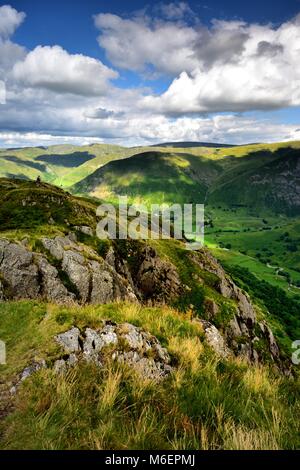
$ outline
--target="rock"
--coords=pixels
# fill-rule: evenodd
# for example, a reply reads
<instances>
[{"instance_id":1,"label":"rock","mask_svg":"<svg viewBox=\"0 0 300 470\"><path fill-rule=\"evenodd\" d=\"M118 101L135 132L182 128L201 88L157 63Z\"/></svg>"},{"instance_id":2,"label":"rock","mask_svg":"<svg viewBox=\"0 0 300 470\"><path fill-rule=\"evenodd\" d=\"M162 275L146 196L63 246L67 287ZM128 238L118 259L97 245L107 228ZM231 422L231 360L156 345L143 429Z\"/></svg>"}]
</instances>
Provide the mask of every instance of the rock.
<instances>
[{"instance_id":1,"label":"rock","mask_svg":"<svg viewBox=\"0 0 300 470\"><path fill-rule=\"evenodd\" d=\"M40 256L37 259L37 265L42 278L41 281L41 288L42 294L48 301L52 301L58 303L69 303L75 300L75 295L69 292L60 280L59 278L57 269L53 266L44 258L44 257Z\"/></svg>"},{"instance_id":2,"label":"rock","mask_svg":"<svg viewBox=\"0 0 300 470\"><path fill-rule=\"evenodd\" d=\"M105 260L113 269L116 269L116 258L115 253L113 247L109 247L108 251L106 255Z\"/></svg>"},{"instance_id":3,"label":"rock","mask_svg":"<svg viewBox=\"0 0 300 470\"><path fill-rule=\"evenodd\" d=\"M23 382L29 377L38 371L42 369L47 367L46 364L45 360L41 360L39 361L35 361L24 369L21 374L20 373L19 379L15 385L10 389L10 394L15 394L22 383Z\"/></svg>"},{"instance_id":4,"label":"rock","mask_svg":"<svg viewBox=\"0 0 300 470\"><path fill-rule=\"evenodd\" d=\"M5 300L4 287L1 280L0 281L0 302L1 302Z\"/></svg>"},{"instance_id":5,"label":"rock","mask_svg":"<svg viewBox=\"0 0 300 470\"><path fill-rule=\"evenodd\" d=\"M57 237L54 239L43 239L43 244L58 261L61 261L61 268L67 275L78 292L79 300L83 303L101 304L111 302L115 300L121 300L138 301L133 289L131 283L116 272L112 266L101 258L95 251L88 247L85 247L85 256L82 246L76 243L69 233L68 237Z\"/></svg>"},{"instance_id":6,"label":"rock","mask_svg":"<svg viewBox=\"0 0 300 470\"><path fill-rule=\"evenodd\" d=\"M49 251L52 257L58 260L62 260L64 255L65 249L74 247L74 242L68 237L56 237L53 239L47 238L43 238L42 237L41 242L45 249Z\"/></svg>"},{"instance_id":7,"label":"rock","mask_svg":"<svg viewBox=\"0 0 300 470\"><path fill-rule=\"evenodd\" d=\"M234 339L242 335L242 331L239 324L238 320L236 316L234 316L233 319L231 319L228 326L226 330L226 334L230 339Z\"/></svg>"},{"instance_id":8,"label":"rock","mask_svg":"<svg viewBox=\"0 0 300 470\"><path fill-rule=\"evenodd\" d=\"M83 339L82 348L78 342L79 349L72 354L65 360L63 359L56 361L54 367L57 372L65 372L72 365L81 359L94 362L99 367L103 367L107 362L111 360L126 364L133 368L145 378L159 380L171 372L170 357L168 353L161 345L157 339L149 333L129 323L117 324L110 322L104 322L103 327L96 330L87 327L82 335ZM72 329L62 334L55 338L61 345L65 353L69 353L74 348L73 343L69 341L70 337L74 338L74 330L76 330L76 336L79 336L79 330L73 327Z\"/></svg>"},{"instance_id":9,"label":"rock","mask_svg":"<svg viewBox=\"0 0 300 470\"><path fill-rule=\"evenodd\" d=\"M263 333L268 342L270 351L274 359L278 359L280 355L280 353L279 348L277 344L274 336L272 331L266 323L260 323L260 326Z\"/></svg>"},{"instance_id":10,"label":"rock","mask_svg":"<svg viewBox=\"0 0 300 470\"><path fill-rule=\"evenodd\" d=\"M55 373L60 374L62 374L66 372L67 370L67 364L65 360L61 359L56 361L55 361L53 369L54 369Z\"/></svg>"},{"instance_id":11,"label":"rock","mask_svg":"<svg viewBox=\"0 0 300 470\"><path fill-rule=\"evenodd\" d=\"M91 227L87 226L74 226L73 229L77 231L90 236L94 236L94 231Z\"/></svg>"},{"instance_id":12,"label":"rock","mask_svg":"<svg viewBox=\"0 0 300 470\"><path fill-rule=\"evenodd\" d=\"M62 346L66 353L75 353L80 351L80 347L79 340L80 332L78 328L74 327L68 331L60 334L55 337L55 339L58 343L61 347Z\"/></svg>"},{"instance_id":13,"label":"rock","mask_svg":"<svg viewBox=\"0 0 300 470\"><path fill-rule=\"evenodd\" d=\"M248 295L243 293L238 287L235 291L236 298L238 302L238 309L240 317L244 320L248 327L252 327L255 324L256 320L256 316L255 312Z\"/></svg>"},{"instance_id":14,"label":"rock","mask_svg":"<svg viewBox=\"0 0 300 470\"><path fill-rule=\"evenodd\" d=\"M66 362L67 366L72 367L73 367L77 364L78 360L77 356L73 353L72 355L71 353Z\"/></svg>"},{"instance_id":15,"label":"rock","mask_svg":"<svg viewBox=\"0 0 300 470\"><path fill-rule=\"evenodd\" d=\"M209 345L216 353L217 354L222 357L225 358L231 355L231 351L230 350L227 346L225 341L223 337L216 327L208 321L199 319L201 320L197 320L202 324L204 331L206 340Z\"/></svg>"},{"instance_id":16,"label":"rock","mask_svg":"<svg viewBox=\"0 0 300 470\"><path fill-rule=\"evenodd\" d=\"M19 299L38 298L40 291L40 287L38 273L38 269L34 262L33 254L20 244L12 243L6 240L0 239L0 275L5 280L7 295L10 298Z\"/></svg>"},{"instance_id":17,"label":"rock","mask_svg":"<svg viewBox=\"0 0 300 470\"><path fill-rule=\"evenodd\" d=\"M245 323L250 327L252 327L256 321L256 317L255 312L250 300L249 296L238 287L234 283L227 275L223 268L218 262L205 248L196 252L192 252L190 255L191 260L204 270L208 271L217 276L215 288L226 298L232 299L237 301L238 316L242 318Z\"/></svg>"},{"instance_id":18,"label":"rock","mask_svg":"<svg viewBox=\"0 0 300 470\"><path fill-rule=\"evenodd\" d=\"M175 266L170 263L159 258L155 250L147 245L141 254L141 263L136 278L138 287L145 299L152 299L159 302L166 302L178 297L181 291L181 283Z\"/></svg>"},{"instance_id":19,"label":"rock","mask_svg":"<svg viewBox=\"0 0 300 470\"><path fill-rule=\"evenodd\" d=\"M98 356L104 347L110 345L116 345L118 342L118 338L111 325L107 325L99 332L89 328L85 329L85 340L83 344L83 351L84 355L87 360L93 360L98 362Z\"/></svg>"},{"instance_id":20,"label":"rock","mask_svg":"<svg viewBox=\"0 0 300 470\"><path fill-rule=\"evenodd\" d=\"M204 301L204 308L208 319L212 319L216 316L219 311L219 307L212 299L208 298L207 297Z\"/></svg>"},{"instance_id":21,"label":"rock","mask_svg":"<svg viewBox=\"0 0 300 470\"><path fill-rule=\"evenodd\" d=\"M62 261L62 270L66 272L70 280L76 288L79 294L81 302L85 303L89 301L90 289L90 272L88 267L84 256L76 251L71 250L67 250L63 252Z\"/></svg>"}]
</instances>

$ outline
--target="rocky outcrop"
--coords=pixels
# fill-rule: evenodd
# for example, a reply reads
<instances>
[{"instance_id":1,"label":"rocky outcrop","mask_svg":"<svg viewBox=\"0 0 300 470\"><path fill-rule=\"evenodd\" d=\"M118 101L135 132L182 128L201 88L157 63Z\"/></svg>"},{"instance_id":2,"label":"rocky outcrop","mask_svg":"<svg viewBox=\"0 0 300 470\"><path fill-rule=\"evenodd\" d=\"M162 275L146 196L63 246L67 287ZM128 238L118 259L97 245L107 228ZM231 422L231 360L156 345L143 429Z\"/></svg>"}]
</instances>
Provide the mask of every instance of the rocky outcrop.
<instances>
[{"instance_id":1,"label":"rocky outcrop","mask_svg":"<svg viewBox=\"0 0 300 470\"><path fill-rule=\"evenodd\" d=\"M36 255L36 258L35 258L40 280L40 285L42 296L49 301L60 303L68 303L75 300L75 294L68 292L67 288L64 286L59 277L57 269L49 263L45 257Z\"/></svg>"},{"instance_id":2,"label":"rocky outcrop","mask_svg":"<svg viewBox=\"0 0 300 470\"><path fill-rule=\"evenodd\" d=\"M117 300L137 301L136 296L129 281L120 275L92 249L88 247L83 247L77 243L74 234L64 237L57 237L53 239L45 238L41 241L46 252L56 261L55 266L49 262L46 255L39 253L31 252L29 248L20 243L14 243L7 240L0 240L0 276L1 281L0 292L0 298L15 299L33 299L40 298L59 303L69 303L73 301L78 301L82 303L91 303L100 304Z\"/></svg>"},{"instance_id":3,"label":"rocky outcrop","mask_svg":"<svg viewBox=\"0 0 300 470\"><path fill-rule=\"evenodd\" d=\"M40 293L40 286L38 278L38 268L34 262L34 255L24 247L18 244L12 243L6 240L0 240L0 272L5 288L5 296L17 299L26 298L37 298Z\"/></svg>"},{"instance_id":4,"label":"rocky outcrop","mask_svg":"<svg viewBox=\"0 0 300 470\"><path fill-rule=\"evenodd\" d=\"M103 258L88 245L79 243L74 232L67 235L40 239L42 253L31 252L28 241L16 243L0 238L0 300L11 299L34 299L38 298L57 303L103 304L119 300L134 302L161 303L171 303L186 293L187 286L183 285L176 268L170 261L161 258L153 248L144 244L137 246L132 243L129 253L126 246L123 251L115 244L111 245ZM226 357L229 350L235 354L246 358L252 362L264 361L266 349L273 362L280 362L280 352L273 334L267 324L257 322L255 310L248 295L237 286L209 252L205 249L190 253L190 261L203 271L210 274L210 280L216 292L230 301L235 311L221 326L217 319L221 308L216 301L218 294L213 298L205 297L203 305L203 327L208 344L221 356ZM193 283L199 285L200 290L203 283L201 272L193 275ZM69 362L74 363L78 351L69 351L76 356L70 357ZM133 361L136 356L131 354Z\"/></svg>"},{"instance_id":5,"label":"rocky outcrop","mask_svg":"<svg viewBox=\"0 0 300 470\"><path fill-rule=\"evenodd\" d=\"M137 299L130 282L124 277L117 273L114 268L89 247L81 245L75 242L76 238L73 233L70 237L57 237L53 239L45 238L41 240L43 245L57 261L61 262L61 269L67 276L78 292L78 300L83 303L101 304L117 300L123 300L136 301Z\"/></svg>"},{"instance_id":6,"label":"rocky outcrop","mask_svg":"<svg viewBox=\"0 0 300 470\"><path fill-rule=\"evenodd\" d=\"M224 358L226 358L232 355L232 351L228 347L224 338L219 331L213 324L208 321L200 319L195 320L200 322L203 328L205 336L207 343L214 351L218 355Z\"/></svg>"},{"instance_id":7,"label":"rocky outcrop","mask_svg":"<svg viewBox=\"0 0 300 470\"><path fill-rule=\"evenodd\" d=\"M152 247L145 247L140 256L140 265L136 277L137 285L141 292L142 292L145 299L154 299L159 302L169 302L173 299L179 296L180 292L182 291L182 287L178 273L174 265L167 261L161 259Z\"/></svg>"},{"instance_id":8,"label":"rocky outcrop","mask_svg":"<svg viewBox=\"0 0 300 470\"><path fill-rule=\"evenodd\" d=\"M202 269L215 275L216 279L214 287L222 296L235 302L236 308L236 312L227 324L223 328L223 333L227 346L236 355L241 356L252 362L264 361L261 353L257 348L257 344L262 341L265 343L271 359L275 362L279 362L280 358L279 349L273 334L269 327L264 323L257 323L255 310L251 302L249 295L239 288L226 273L222 267L207 249L203 249L199 251L191 253L191 260ZM217 308L216 303L207 298L204 305L208 317L212 322L217 312ZM218 348L217 341L213 341L213 349L217 352Z\"/></svg>"},{"instance_id":9,"label":"rocky outcrop","mask_svg":"<svg viewBox=\"0 0 300 470\"><path fill-rule=\"evenodd\" d=\"M94 236L94 230L89 226L73 226L73 230L74 230L78 232L82 233L89 236Z\"/></svg>"},{"instance_id":10,"label":"rocky outcrop","mask_svg":"<svg viewBox=\"0 0 300 470\"><path fill-rule=\"evenodd\" d=\"M33 253L22 244L13 243L7 240L0 240L0 274L2 279L3 291L3 297L16 300L23 299L28 299L45 298L50 301L68 303L74 298L67 290L59 278L57 269L48 262L46 258L39 254Z\"/></svg>"},{"instance_id":11,"label":"rocky outcrop","mask_svg":"<svg viewBox=\"0 0 300 470\"><path fill-rule=\"evenodd\" d=\"M157 339L149 333L129 323L117 324L106 320L101 328L97 329L86 328L81 334L78 328L74 327L70 330L55 337L56 340L67 356L55 362L54 367L57 372L64 372L70 367L81 361L94 362L98 367L102 367L110 361L115 361L120 363L124 363L131 367L145 378L155 380L160 380L172 371L170 364L171 360L169 354L161 345Z\"/></svg>"},{"instance_id":12,"label":"rocky outcrop","mask_svg":"<svg viewBox=\"0 0 300 470\"><path fill-rule=\"evenodd\" d=\"M46 364L45 360L40 360L42 361L35 361L33 362L22 371L16 383L11 387L10 392L12 395L16 393L21 384L29 377L40 370L46 368Z\"/></svg>"}]
</instances>

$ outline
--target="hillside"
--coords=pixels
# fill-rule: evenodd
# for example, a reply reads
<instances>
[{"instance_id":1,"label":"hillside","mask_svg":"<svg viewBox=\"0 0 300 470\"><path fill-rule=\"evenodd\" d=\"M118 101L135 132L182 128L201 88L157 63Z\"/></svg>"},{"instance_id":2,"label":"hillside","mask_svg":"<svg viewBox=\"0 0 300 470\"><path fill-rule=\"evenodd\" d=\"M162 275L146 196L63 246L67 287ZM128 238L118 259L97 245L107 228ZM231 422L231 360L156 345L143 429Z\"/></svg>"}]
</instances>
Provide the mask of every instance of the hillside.
<instances>
[{"instance_id":1,"label":"hillside","mask_svg":"<svg viewBox=\"0 0 300 470\"><path fill-rule=\"evenodd\" d=\"M159 203L163 202L172 203L203 202L207 191L212 181L216 179L221 170L217 163L191 154L182 153L178 154L166 152L151 151L138 154L119 162L111 162L98 170L91 175L75 185L71 190L75 193L88 194L94 197L110 199L114 200L119 195L127 195L131 201L136 201L148 203Z\"/></svg>"},{"instance_id":2,"label":"hillside","mask_svg":"<svg viewBox=\"0 0 300 470\"><path fill-rule=\"evenodd\" d=\"M199 147L206 148L204 147L211 148L228 148L236 146L231 144L227 144L208 142L184 141L180 141L178 142L168 142L152 145L152 147L158 147L179 148L195 148Z\"/></svg>"},{"instance_id":3,"label":"hillside","mask_svg":"<svg viewBox=\"0 0 300 470\"><path fill-rule=\"evenodd\" d=\"M226 258L233 265L242 264L261 279L266 279L274 285L285 289L289 294L298 296L300 283L300 253L298 232L300 204L299 199L299 142L271 144L256 144L226 148L177 148L159 147L156 151L139 153L122 161L111 162L79 182L72 188L73 192L116 201L118 196L126 194L131 202L156 203L190 202L204 203L207 222L206 233L206 242L220 259Z\"/></svg>"},{"instance_id":4,"label":"hillside","mask_svg":"<svg viewBox=\"0 0 300 470\"><path fill-rule=\"evenodd\" d=\"M108 449L112 448L135 449L258 449L297 448L299 395L297 369L290 364L290 340L297 332L289 328L297 303L278 297L281 310L288 309L285 317L280 317L268 302L259 298L259 292L246 293L239 273L232 273L235 282L206 248L190 253L179 240L122 240L102 241L95 236L96 205L91 201L73 196L49 184L1 179L0 242L0 337L7 344L8 364L1 365L0 402L0 447L4 449Z\"/></svg>"}]
</instances>

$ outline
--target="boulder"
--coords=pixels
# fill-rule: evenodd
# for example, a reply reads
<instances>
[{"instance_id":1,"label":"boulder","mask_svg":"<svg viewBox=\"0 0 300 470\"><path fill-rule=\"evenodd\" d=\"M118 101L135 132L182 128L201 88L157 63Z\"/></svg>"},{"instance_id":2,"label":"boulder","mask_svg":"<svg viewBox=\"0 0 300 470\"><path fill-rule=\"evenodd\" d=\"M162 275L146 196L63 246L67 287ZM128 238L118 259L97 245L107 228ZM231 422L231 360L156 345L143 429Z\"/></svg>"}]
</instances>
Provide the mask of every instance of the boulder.
<instances>
[{"instance_id":1,"label":"boulder","mask_svg":"<svg viewBox=\"0 0 300 470\"><path fill-rule=\"evenodd\" d=\"M209 298L205 298L204 303L204 307L206 315L208 319L212 319L216 316L219 311L219 307L214 300L213 300Z\"/></svg>"},{"instance_id":2,"label":"boulder","mask_svg":"<svg viewBox=\"0 0 300 470\"><path fill-rule=\"evenodd\" d=\"M224 358L228 357L232 354L230 350L227 346L226 342L224 338L216 327L211 323L205 320L200 319L196 321L200 322L203 328L206 340L209 346L214 350L216 354Z\"/></svg>"},{"instance_id":3,"label":"boulder","mask_svg":"<svg viewBox=\"0 0 300 470\"><path fill-rule=\"evenodd\" d=\"M55 367L56 372L63 372L79 360L93 361L98 367L102 367L109 361L115 361L126 364L135 370L145 378L155 380L159 380L170 373L173 369L170 365L171 360L167 350L163 348L157 339L149 333L129 323L117 324L106 320L101 328L97 329L86 328L82 335L82 347L78 341L80 333L78 329L74 327L70 330L54 338L62 346L64 353L73 354L72 360L70 361L71 354L66 359L56 360Z\"/></svg>"},{"instance_id":4,"label":"boulder","mask_svg":"<svg viewBox=\"0 0 300 470\"><path fill-rule=\"evenodd\" d=\"M36 258L37 264L41 278L41 287L42 295L49 301L60 303L67 303L71 302L75 300L75 295L69 292L60 280L57 269L48 262L47 259L42 256L37 256Z\"/></svg>"},{"instance_id":5,"label":"boulder","mask_svg":"<svg viewBox=\"0 0 300 470\"><path fill-rule=\"evenodd\" d=\"M178 297L182 289L181 282L177 271L174 265L166 261L161 259L153 248L148 246L141 252L140 266L136 278L138 288L141 292L144 299L152 299L159 302L166 302Z\"/></svg>"},{"instance_id":6,"label":"boulder","mask_svg":"<svg viewBox=\"0 0 300 470\"><path fill-rule=\"evenodd\" d=\"M39 296L41 287L39 281L38 268L34 263L34 255L21 244L12 243L6 240L0 239L0 275L4 280L8 298L21 299L36 298Z\"/></svg>"},{"instance_id":7,"label":"boulder","mask_svg":"<svg viewBox=\"0 0 300 470\"><path fill-rule=\"evenodd\" d=\"M74 327L72 327L69 331L60 334L55 337L55 339L60 346L65 350L65 352L69 354L79 352L81 348L80 347L79 340L80 332L78 328Z\"/></svg>"}]
</instances>

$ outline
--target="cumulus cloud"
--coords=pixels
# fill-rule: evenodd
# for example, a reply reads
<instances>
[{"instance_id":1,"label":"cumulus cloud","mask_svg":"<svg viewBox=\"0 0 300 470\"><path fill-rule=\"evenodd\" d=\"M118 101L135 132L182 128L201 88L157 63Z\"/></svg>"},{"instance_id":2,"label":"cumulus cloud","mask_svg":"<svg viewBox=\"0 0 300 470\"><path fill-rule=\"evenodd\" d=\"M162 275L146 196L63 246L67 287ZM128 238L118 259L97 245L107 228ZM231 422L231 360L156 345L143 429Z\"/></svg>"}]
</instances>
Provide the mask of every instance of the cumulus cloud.
<instances>
[{"instance_id":1,"label":"cumulus cloud","mask_svg":"<svg viewBox=\"0 0 300 470\"><path fill-rule=\"evenodd\" d=\"M6 89L4 81L0 80L0 104L5 104L6 102Z\"/></svg>"},{"instance_id":2,"label":"cumulus cloud","mask_svg":"<svg viewBox=\"0 0 300 470\"><path fill-rule=\"evenodd\" d=\"M117 78L118 74L98 60L79 54L70 54L59 46L38 46L33 51L29 52L25 59L15 64L12 73L14 79L26 86L49 89L58 93L69 93L88 96L95 96L103 94L107 91L109 80Z\"/></svg>"},{"instance_id":3,"label":"cumulus cloud","mask_svg":"<svg viewBox=\"0 0 300 470\"><path fill-rule=\"evenodd\" d=\"M85 116L88 118L93 119L104 119L113 118L117 119L122 117L125 113L121 111L116 111L103 108L98 108L94 109L90 109L85 112Z\"/></svg>"},{"instance_id":4,"label":"cumulus cloud","mask_svg":"<svg viewBox=\"0 0 300 470\"><path fill-rule=\"evenodd\" d=\"M164 3L160 3L154 6L154 11L158 14L169 20L178 20L183 18L186 16L190 16L194 13L188 4L189 3L179 1L179 2Z\"/></svg>"},{"instance_id":5,"label":"cumulus cloud","mask_svg":"<svg viewBox=\"0 0 300 470\"><path fill-rule=\"evenodd\" d=\"M300 66L299 55L300 33L300 15L276 28L271 25L248 24L240 21L223 21L213 20L210 28L198 25L193 26L178 21L161 21L144 16L128 20L111 14L101 14L95 17L95 24L101 31L98 41L105 50L110 61L118 67L144 72L149 64L155 71L175 76L173 81L165 93L160 96L147 96L140 104L142 108L146 108L155 112L179 115L188 113L232 111L263 110L300 105Z\"/></svg>"},{"instance_id":6,"label":"cumulus cloud","mask_svg":"<svg viewBox=\"0 0 300 470\"><path fill-rule=\"evenodd\" d=\"M39 145L46 146L54 145L59 144L68 144L71 142L75 145L87 145L95 143L101 143L101 139L97 138L87 138L80 136L63 136L30 132L23 133L17 132L0 132L0 147L4 148L15 147L27 147Z\"/></svg>"},{"instance_id":7,"label":"cumulus cloud","mask_svg":"<svg viewBox=\"0 0 300 470\"><path fill-rule=\"evenodd\" d=\"M192 70L195 65L194 53L191 47L197 39L197 32L193 28L186 25L179 26L176 22L153 22L147 17L137 17L133 19L123 19L117 15L107 14L99 14L94 17L96 27L100 29L101 33L98 39L99 45L104 48L109 59L114 65L121 68L140 72L146 69L149 64L155 67L158 71L173 75L183 70Z\"/></svg>"},{"instance_id":8,"label":"cumulus cloud","mask_svg":"<svg viewBox=\"0 0 300 470\"><path fill-rule=\"evenodd\" d=\"M299 124L285 124L233 114L238 111L300 105L300 65L298 60L300 39L300 16L280 26L247 24L239 21L213 21L209 28L201 25L199 21L187 21L189 12L184 2L157 5L160 19L140 14L127 19L112 14L100 14L95 17L95 23L100 30L99 44L104 48L113 65L138 73L135 79L149 71L167 76L169 85L164 93L157 95L149 88L135 86L118 88L112 81L119 76L116 71L96 59L79 54L72 54L58 46L39 46L30 51L11 41L11 35L24 17L16 15L17 21L0 36L0 87L5 87L6 100L2 100L0 118L0 146L9 147L67 142L80 143L94 142L104 139L109 142L133 146L168 141L192 140L237 143L300 139ZM230 115L218 114L226 110Z\"/></svg>"},{"instance_id":9,"label":"cumulus cloud","mask_svg":"<svg viewBox=\"0 0 300 470\"><path fill-rule=\"evenodd\" d=\"M5 5L0 7L0 39L6 39L13 35L15 31L21 24L24 20L26 16L24 12L19 12L13 8L9 5Z\"/></svg>"},{"instance_id":10,"label":"cumulus cloud","mask_svg":"<svg viewBox=\"0 0 300 470\"><path fill-rule=\"evenodd\" d=\"M6 5L1 7L0 8L0 78L5 78L4 74L12 68L16 61L20 60L24 57L25 53L25 48L14 43L10 39L10 38L18 27L19 27L25 18L25 13L19 12L10 6Z\"/></svg>"}]
</instances>

